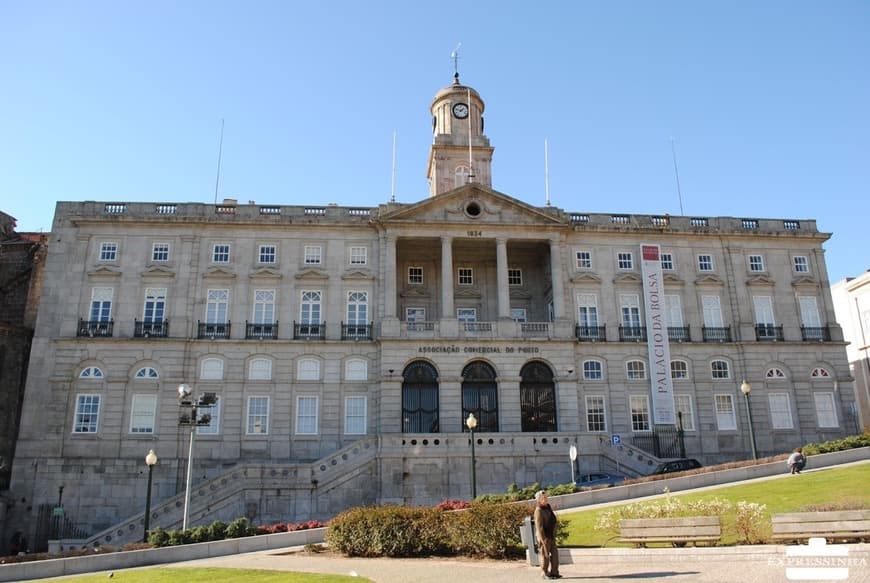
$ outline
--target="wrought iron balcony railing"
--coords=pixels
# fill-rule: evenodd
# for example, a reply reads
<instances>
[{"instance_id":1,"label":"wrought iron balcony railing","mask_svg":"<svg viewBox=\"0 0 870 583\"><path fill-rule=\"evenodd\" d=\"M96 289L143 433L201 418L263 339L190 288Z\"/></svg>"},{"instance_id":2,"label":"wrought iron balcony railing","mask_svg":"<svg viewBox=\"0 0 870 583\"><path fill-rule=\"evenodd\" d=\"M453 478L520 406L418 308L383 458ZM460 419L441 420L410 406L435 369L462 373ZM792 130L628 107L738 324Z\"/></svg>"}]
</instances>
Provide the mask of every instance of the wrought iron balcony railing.
<instances>
[{"instance_id":1,"label":"wrought iron balcony railing","mask_svg":"<svg viewBox=\"0 0 870 583\"><path fill-rule=\"evenodd\" d=\"M732 340L730 326L722 327L712 327L702 326L702 338L704 342L731 342Z\"/></svg>"},{"instance_id":2,"label":"wrought iron balcony railing","mask_svg":"<svg viewBox=\"0 0 870 583\"><path fill-rule=\"evenodd\" d=\"M298 323L294 321L294 340L324 340L326 323Z\"/></svg>"},{"instance_id":3,"label":"wrought iron balcony railing","mask_svg":"<svg viewBox=\"0 0 870 583\"><path fill-rule=\"evenodd\" d=\"M114 320L104 320L88 321L80 319L77 332L77 336L82 337L113 337Z\"/></svg>"},{"instance_id":4,"label":"wrought iron balcony railing","mask_svg":"<svg viewBox=\"0 0 870 583\"><path fill-rule=\"evenodd\" d=\"M221 323L205 323L198 321L197 339L209 339L213 340L218 339L226 339L230 338L231 326L231 322Z\"/></svg>"},{"instance_id":5,"label":"wrought iron balcony railing","mask_svg":"<svg viewBox=\"0 0 870 583\"><path fill-rule=\"evenodd\" d=\"M277 339L278 337L278 323L251 323L246 320L246 333L245 338L258 340Z\"/></svg>"},{"instance_id":6,"label":"wrought iron balcony railing","mask_svg":"<svg viewBox=\"0 0 870 583\"><path fill-rule=\"evenodd\" d=\"M346 324L341 321L341 340L373 340L372 334L373 324Z\"/></svg>"},{"instance_id":7,"label":"wrought iron balcony railing","mask_svg":"<svg viewBox=\"0 0 870 583\"><path fill-rule=\"evenodd\" d=\"M584 342L602 342L606 341L606 325L596 326L576 325L575 330L575 334L578 341Z\"/></svg>"},{"instance_id":8,"label":"wrought iron balcony railing","mask_svg":"<svg viewBox=\"0 0 870 583\"><path fill-rule=\"evenodd\" d=\"M168 337L169 329L169 320L155 321L150 322L134 320L134 337L141 338L164 338Z\"/></svg>"},{"instance_id":9,"label":"wrought iron balcony railing","mask_svg":"<svg viewBox=\"0 0 870 583\"><path fill-rule=\"evenodd\" d=\"M619 325L619 339L623 342L645 342L647 339L647 332L645 326L625 326Z\"/></svg>"}]
</instances>

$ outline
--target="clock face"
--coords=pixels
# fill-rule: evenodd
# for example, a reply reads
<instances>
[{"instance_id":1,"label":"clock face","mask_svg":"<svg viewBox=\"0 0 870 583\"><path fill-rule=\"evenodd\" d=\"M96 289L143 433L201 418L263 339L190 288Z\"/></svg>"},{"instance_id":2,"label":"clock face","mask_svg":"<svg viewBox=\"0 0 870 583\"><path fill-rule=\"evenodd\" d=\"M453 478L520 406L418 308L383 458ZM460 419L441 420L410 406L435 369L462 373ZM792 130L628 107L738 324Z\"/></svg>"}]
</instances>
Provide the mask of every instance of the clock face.
<instances>
[{"instance_id":1,"label":"clock face","mask_svg":"<svg viewBox=\"0 0 870 583\"><path fill-rule=\"evenodd\" d=\"M458 118L463 119L467 117L469 113L469 109L467 104L463 103L455 103L452 109L454 116Z\"/></svg>"}]
</instances>

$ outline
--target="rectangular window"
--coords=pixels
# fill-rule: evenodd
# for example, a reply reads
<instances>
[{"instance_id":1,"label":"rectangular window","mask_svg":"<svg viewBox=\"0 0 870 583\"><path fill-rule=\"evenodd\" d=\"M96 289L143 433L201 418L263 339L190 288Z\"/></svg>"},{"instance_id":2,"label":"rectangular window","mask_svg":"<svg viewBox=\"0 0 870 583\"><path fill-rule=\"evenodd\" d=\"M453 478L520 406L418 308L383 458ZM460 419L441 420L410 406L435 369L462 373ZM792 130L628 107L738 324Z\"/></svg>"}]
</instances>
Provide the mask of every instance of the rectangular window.
<instances>
[{"instance_id":1,"label":"rectangular window","mask_svg":"<svg viewBox=\"0 0 870 583\"><path fill-rule=\"evenodd\" d=\"M527 322L527 312L525 308L511 308L511 317L513 321L518 322Z\"/></svg>"},{"instance_id":2,"label":"rectangular window","mask_svg":"<svg viewBox=\"0 0 870 583\"><path fill-rule=\"evenodd\" d=\"M629 270L633 269L633 256L631 252L618 252L617 255L617 263L618 269L623 270Z\"/></svg>"},{"instance_id":3,"label":"rectangular window","mask_svg":"<svg viewBox=\"0 0 870 583\"><path fill-rule=\"evenodd\" d=\"M639 298L637 295L623 294L620 298L622 325L623 327L632 328L639 328L641 325L639 306Z\"/></svg>"},{"instance_id":4,"label":"rectangular window","mask_svg":"<svg viewBox=\"0 0 870 583\"><path fill-rule=\"evenodd\" d=\"M794 256L793 259L794 273L809 273L808 262L808 258L805 256Z\"/></svg>"},{"instance_id":5,"label":"rectangular window","mask_svg":"<svg viewBox=\"0 0 870 583\"><path fill-rule=\"evenodd\" d=\"M169 243L161 242L155 242L152 246L152 252L151 257L153 262L168 262L170 253L170 248Z\"/></svg>"},{"instance_id":6,"label":"rectangular window","mask_svg":"<svg viewBox=\"0 0 870 583\"><path fill-rule=\"evenodd\" d=\"M320 265L322 260L322 250L321 246L306 245L304 248L304 264L309 265Z\"/></svg>"},{"instance_id":7,"label":"rectangular window","mask_svg":"<svg viewBox=\"0 0 870 583\"><path fill-rule=\"evenodd\" d=\"M423 268L418 266L412 266L408 268L408 283L414 285L419 285L423 284Z\"/></svg>"},{"instance_id":8,"label":"rectangular window","mask_svg":"<svg viewBox=\"0 0 870 583\"><path fill-rule=\"evenodd\" d=\"M275 321L275 300L276 294L275 290L254 290L254 302L252 319L254 324L273 324Z\"/></svg>"},{"instance_id":9,"label":"rectangular window","mask_svg":"<svg viewBox=\"0 0 870 583\"><path fill-rule=\"evenodd\" d=\"M605 432L607 429L606 424L605 403L605 399L603 395L586 395L586 402L587 426L587 431L594 432Z\"/></svg>"},{"instance_id":10,"label":"rectangular window","mask_svg":"<svg viewBox=\"0 0 870 583\"><path fill-rule=\"evenodd\" d=\"M661 269L664 271L670 271L674 270L673 254L669 253L662 253L660 257L661 265Z\"/></svg>"},{"instance_id":11,"label":"rectangular window","mask_svg":"<svg viewBox=\"0 0 870 583\"><path fill-rule=\"evenodd\" d=\"M157 400L157 395L134 395L132 399L132 406L130 424L130 434L153 434L154 430Z\"/></svg>"},{"instance_id":12,"label":"rectangular window","mask_svg":"<svg viewBox=\"0 0 870 583\"><path fill-rule=\"evenodd\" d=\"M249 435L264 435L268 434L269 409L269 397L265 396L250 396L248 400L247 427L246 432Z\"/></svg>"},{"instance_id":13,"label":"rectangular window","mask_svg":"<svg viewBox=\"0 0 870 583\"><path fill-rule=\"evenodd\" d=\"M308 325L321 323L321 312L322 292L313 290L301 291L300 319L300 323Z\"/></svg>"},{"instance_id":14,"label":"rectangular window","mask_svg":"<svg viewBox=\"0 0 870 583\"><path fill-rule=\"evenodd\" d=\"M277 249L275 245L269 244L264 244L259 246L258 257L258 262L262 264L275 264L277 257Z\"/></svg>"},{"instance_id":15,"label":"rectangular window","mask_svg":"<svg viewBox=\"0 0 870 583\"><path fill-rule=\"evenodd\" d=\"M349 259L351 265L367 265L367 247L361 246L354 246L350 248L350 261Z\"/></svg>"},{"instance_id":16,"label":"rectangular window","mask_svg":"<svg viewBox=\"0 0 870 583\"><path fill-rule=\"evenodd\" d=\"M577 269L592 269L592 255L591 251L582 250L576 252L575 257L575 264Z\"/></svg>"},{"instance_id":17,"label":"rectangular window","mask_svg":"<svg viewBox=\"0 0 870 583\"><path fill-rule=\"evenodd\" d=\"M594 294L578 294L577 298L578 312L578 326L585 327L591 328L599 326L597 307L597 296ZM597 329L595 333L597 336Z\"/></svg>"},{"instance_id":18,"label":"rectangular window","mask_svg":"<svg viewBox=\"0 0 870 583\"><path fill-rule=\"evenodd\" d=\"M522 274L522 270L518 268L508 268L508 284L512 286L521 286L523 283Z\"/></svg>"},{"instance_id":19,"label":"rectangular window","mask_svg":"<svg viewBox=\"0 0 870 583\"><path fill-rule=\"evenodd\" d=\"M111 313L113 293L113 288L104 288L101 287L92 289L92 296L90 314L90 321L95 322L107 322L111 320L112 312Z\"/></svg>"},{"instance_id":20,"label":"rectangular window","mask_svg":"<svg viewBox=\"0 0 870 583\"><path fill-rule=\"evenodd\" d=\"M297 402L296 425L296 434L303 435L316 435L318 432L318 411L318 396L297 396Z\"/></svg>"},{"instance_id":21,"label":"rectangular window","mask_svg":"<svg viewBox=\"0 0 870 583\"><path fill-rule=\"evenodd\" d=\"M814 394L814 400L819 428L834 428L839 427L835 406L834 394L829 392L819 392Z\"/></svg>"},{"instance_id":22,"label":"rectangular window","mask_svg":"<svg viewBox=\"0 0 870 583\"><path fill-rule=\"evenodd\" d=\"M771 393L768 395L770 408L771 422L772 429L793 429L793 424L789 401L789 397L787 393Z\"/></svg>"},{"instance_id":23,"label":"rectangular window","mask_svg":"<svg viewBox=\"0 0 870 583\"><path fill-rule=\"evenodd\" d=\"M681 308L681 300L679 295L666 294L664 295L665 305L665 315L666 325L670 327L683 327L682 313Z\"/></svg>"},{"instance_id":24,"label":"rectangular window","mask_svg":"<svg viewBox=\"0 0 870 583\"><path fill-rule=\"evenodd\" d=\"M721 308L721 304L719 296L702 296L702 307L703 311L704 325L709 328L723 328L723 321Z\"/></svg>"},{"instance_id":25,"label":"rectangular window","mask_svg":"<svg viewBox=\"0 0 870 583\"><path fill-rule=\"evenodd\" d=\"M772 298L769 296L753 296L753 302L755 314L756 324L767 325L775 325L772 303Z\"/></svg>"},{"instance_id":26,"label":"rectangular window","mask_svg":"<svg viewBox=\"0 0 870 583\"><path fill-rule=\"evenodd\" d=\"M802 324L808 328L821 328L821 323L817 300L815 296L799 296L799 302Z\"/></svg>"},{"instance_id":27,"label":"rectangular window","mask_svg":"<svg viewBox=\"0 0 870 583\"><path fill-rule=\"evenodd\" d=\"M749 268L750 272L761 272L765 271L763 255L749 255Z\"/></svg>"},{"instance_id":28,"label":"rectangular window","mask_svg":"<svg viewBox=\"0 0 870 583\"><path fill-rule=\"evenodd\" d=\"M207 407L199 407L198 412L200 416L205 415L210 415L210 420L208 425L201 425L197 426L196 431L198 435L215 435L219 434L220 411L221 407L221 401L219 398L214 405Z\"/></svg>"},{"instance_id":29,"label":"rectangular window","mask_svg":"<svg viewBox=\"0 0 870 583\"><path fill-rule=\"evenodd\" d=\"M213 246L212 262L215 263L225 264L230 262L230 244L226 243L218 243Z\"/></svg>"},{"instance_id":30,"label":"rectangular window","mask_svg":"<svg viewBox=\"0 0 870 583\"><path fill-rule=\"evenodd\" d=\"M143 312L143 321L146 323L163 323L165 316L166 288L146 288L145 293L145 300Z\"/></svg>"},{"instance_id":31,"label":"rectangular window","mask_svg":"<svg viewBox=\"0 0 870 583\"><path fill-rule=\"evenodd\" d=\"M98 425L100 405L100 395L90 394L79 394L76 399L76 406L73 433L96 433L98 430Z\"/></svg>"},{"instance_id":32,"label":"rectangular window","mask_svg":"<svg viewBox=\"0 0 870 583\"><path fill-rule=\"evenodd\" d=\"M347 295L347 324L359 326L368 324L368 295L366 291L349 291Z\"/></svg>"},{"instance_id":33,"label":"rectangular window","mask_svg":"<svg viewBox=\"0 0 870 583\"><path fill-rule=\"evenodd\" d=\"M424 322L426 319L426 312L425 308L419 307L406 307L406 316L405 318L406 322Z\"/></svg>"},{"instance_id":34,"label":"rectangular window","mask_svg":"<svg viewBox=\"0 0 870 583\"><path fill-rule=\"evenodd\" d=\"M672 360L670 364L671 376L673 380L684 379L688 379L688 366L686 361L678 360Z\"/></svg>"},{"instance_id":35,"label":"rectangular window","mask_svg":"<svg viewBox=\"0 0 870 583\"><path fill-rule=\"evenodd\" d=\"M694 431L695 429L694 416L692 404L692 399L690 395L675 395L674 398L676 411L681 414L682 427L684 431Z\"/></svg>"},{"instance_id":36,"label":"rectangular window","mask_svg":"<svg viewBox=\"0 0 870 583\"><path fill-rule=\"evenodd\" d=\"M458 268L458 285L467 286L473 285L473 268L464 268L460 267L462 268Z\"/></svg>"},{"instance_id":37,"label":"rectangular window","mask_svg":"<svg viewBox=\"0 0 870 583\"><path fill-rule=\"evenodd\" d=\"M626 363L626 372L628 380L643 380L646 378L645 369L645 362L637 360L633 360Z\"/></svg>"},{"instance_id":38,"label":"rectangular window","mask_svg":"<svg viewBox=\"0 0 870 583\"><path fill-rule=\"evenodd\" d=\"M117 261L118 243L114 242L102 242L100 248L100 261Z\"/></svg>"},{"instance_id":39,"label":"rectangular window","mask_svg":"<svg viewBox=\"0 0 870 583\"><path fill-rule=\"evenodd\" d=\"M457 308L456 312L458 321L465 323L472 323L477 321L477 313L476 308Z\"/></svg>"},{"instance_id":40,"label":"rectangular window","mask_svg":"<svg viewBox=\"0 0 870 583\"><path fill-rule=\"evenodd\" d=\"M713 271L713 259L712 255L706 254L699 254L698 257L698 271Z\"/></svg>"},{"instance_id":41,"label":"rectangular window","mask_svg":"<svg viewBox=\"0 0 870 583\"><path fill-rule=\"evenodd\" d=\"M632 395L630 398L630 406L632 430L634 432L649 431L650 429L648 398L646 395Z\"/></svg>"},{"instance_id":42,"label":"rectangular window","mask_svg":"<svg viewBox=\"0 0 870 583\"><path fill-rule=\"evenodd\" d=\"M367 419L367 400L365 396L350 396L345 398L345 434L354 435L362 435L366 434L367 428L366 417Z\"/></svg>"},{"instance_id":43,"label":"rectangular window","mask_svg":"<svg viewBox=\"0 0 870 583\"><path fill-rule=\"evenodd\" d=\"M583 379L585 380L594 381L603 379L603 375L602 362L595 360L588 360L583 362Z\"/></svg>"},{"instance_id":44,"label":"rectangular window","mask_svg":"<svg viewBox=\"0 0 870 583\"><path fill-rule=\"evenodd\" d=\"M729 394L719 394L714 395L717 424L719 430L736 430L736 420L733 400L733 396Z\"/></svg>"},{"instance_id":45,"label":"rectangular window","mask_svg":"<svg viewBox=\"0 0 870 583\"><path fill-rule=\"evenodd\" d=\"M225 324L228 320L228 306L229 290L225 289L209 289L207 293L206 318L206 323L213 324Z\"/></svg>"}]
</instances>

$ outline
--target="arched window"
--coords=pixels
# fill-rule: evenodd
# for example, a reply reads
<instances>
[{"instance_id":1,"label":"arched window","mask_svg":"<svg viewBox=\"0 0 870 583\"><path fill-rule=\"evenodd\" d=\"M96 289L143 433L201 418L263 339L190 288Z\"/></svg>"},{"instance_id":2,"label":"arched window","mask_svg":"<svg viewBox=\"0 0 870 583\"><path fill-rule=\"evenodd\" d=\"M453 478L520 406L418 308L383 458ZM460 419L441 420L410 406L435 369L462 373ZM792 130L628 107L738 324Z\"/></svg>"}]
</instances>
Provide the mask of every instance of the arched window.
<instances>
[{"instance_id":1,"label":"arched window","mask_svg":"<svg viewBox=\"0 0 870 583\"><path fill-rule=\"evenodd\" d=\"M320 361L313 358L303 358L298 361L297 370L297 380L305 381L320 380Z\"/></svg>"},{"instance_id":2,"label":"arched window","mask_svg":"<svg viewBox=\"0 0 870 583\"><path fill-rule=\"evenodd\" d=\"M498 394L495 371L490 365L482 361L474 361L465 366L462 373L463 380L462 387L462 416L461 423L463 432L468 430L465 421L470 413L474 414L478 421L477 431L484 432L497 432L499 428L498 419Z\"/></svg>"},{"instance_id":3,"label":"arched window","mask_svg":"<svg viewBox=\"0 0 870 583\"><path fill-rule=\"evenodd\" d=\"M729 363L724 360L712 360L711 363L711 377L714 379L730 379L730 370Z\"/></svg>"},{"instance_id":4,"label":"arched window","mask_svg":"<svg viewBox=\"0 0 870 583\"><path fill-rule=\"evenodd\" d=\"M781 369L777 367L772 367L766 371L765 378L769 380L779 380L787 378L785 374Z\"/></svg>"},{"instance_id":5,"label":"arched window","mask_svg":"<svg viewBox=\"0 0 870 583\"><path fill-rule=\"evenodd\" d=\"M646 379L646 371L645 362L640 360L631 360L626 362L626 372L628 380L642 380Z\"/></svg>"},{"instance_id":6,"label":"arched window","mask_svg":"<svg viewBox=\"0 0 870 583\"><path fill-rule=\"evenodd\" d=\"M811 378L829 378L830 374L828 370L822 367L817 367L812 370L811 374Z\"/></svg>"},{"instance_id":7,"label":"arched window","mask_svg":"<svg viewBox=\"0 0 870 583\"><path fill-rule=\"evenodd\" d=\"M142 367L135 373L135 378L140 379L158 379L159 377L157 370L152 367Z\"/></svg>"},{"instance_id":8,"label":"arched window","mask_svg":"<svg viewBox=\"0 0 870 583\"><path fill-rule=\"evenodd\" d=\"M671 375L672 379L688 379L688 363L683 360L676 359L671 361L670 365Z\"/></svg>"},{"instance_id":9,"label":"arched window","mask_svg":"<svg viewBox=\"0 0 870 583\"><path fill-rule=\"evenodd\" d=\"M368 364L366 360L357 358L353 358L346 361L345 366L345 380L350 381L365 381L368 377L367 364Z\"/></svg>"},{"instance_id":10,"label":"arched window","mask_svg":"<svg viewBox=\"0 0 870 583\"><path fill-rule=\"evenodd\" d=\"M91 367L86 367L80 372L79 377L84 379L103 378L104 376L103 372L99 367L89 366Z\"/></svg>"},{"instance_id":11,"label":"arched window","mask_svg":"<svg viewBox=\"0 0 870 583\"><path fill-rule=\"evenodd\" d=\"M255 358L250 361L248 375L249 380L271 380L272 376L272 363L271 359L265 358Z\"/></svg>"},{"instance_id":12,"label":"arched window","mask_svg":"<svg viewBox=\"0 0 870 583\"><path fill-rule=\"evenodd\" d=\"M428 362L416 361L407 366L403 372L402 400L403 410L402 424L404 433L439 433L439 394L437 370Z\"/></svg>"},{"instance_id":13,"label":"arched window","mask_svg":"<svg viewBox=\"0 0 870 583\"><path fill-rule=\"evenodd\" d=\"M583 362L583 380L603 380L603 369L601 361L595 360L587 360Z\"/></svg>"},{"instance_id":14,"label":"arched window","mask_svg":"<svg viewBox=\"0 0 870 583\"><path fill-rule=\"evenodd\" d=\"M201 368L200 379L209 380L221 380L223 377L223 360L219 358L204 358L201 363Z\"/></svg>"},{"instance_id":15,"label":"arched window","mask_svg":"<svg viewBox=\"0 0 870 583\"><path fill-rule=\"evenodd\" d=\"M544 432L557 431L557 416L555 390L552 371L545 363L534 361L526 364L520 371L521 426L522 432Z\"/></svg>"}]
</instances>

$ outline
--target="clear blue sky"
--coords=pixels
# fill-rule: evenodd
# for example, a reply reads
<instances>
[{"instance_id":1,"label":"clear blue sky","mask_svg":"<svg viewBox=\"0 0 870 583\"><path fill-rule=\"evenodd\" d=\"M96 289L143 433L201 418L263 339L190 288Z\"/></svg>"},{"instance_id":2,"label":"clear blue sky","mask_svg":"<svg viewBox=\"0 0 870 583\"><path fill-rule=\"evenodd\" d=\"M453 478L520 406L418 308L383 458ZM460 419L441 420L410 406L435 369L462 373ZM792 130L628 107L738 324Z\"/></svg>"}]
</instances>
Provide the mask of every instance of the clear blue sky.
<instances>
[{"instance_id":1,"label":"clear blue sky","mask_svg":"<svg viewBox=\"0 0 870 583\"><path fill-rule=\"evenodd\" d=\"M221 119L225 125L219 196L266 204L376 205L390 199L393 132L398 133L397 200L410 203L427 197L425 166L431 138L429 105L436 91L452 82L451 52L461 40L460 81L477 89L486 102L486 132L494 147L493 188L534 204L544 204L544 139L548 139L551 204L574 212L679 213L670 140L675 139L684 212L689 215L816 219L820 230L834 234L825 247L831 282L869 269L867 229L870 205L870 1L681 2L339 1L80 1L0 0L0 209L17 218L19 231L50 230L56 200L213 202Z\"/></svg>"}]
</instances>

